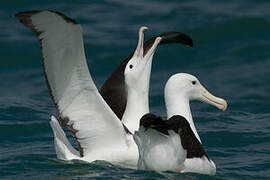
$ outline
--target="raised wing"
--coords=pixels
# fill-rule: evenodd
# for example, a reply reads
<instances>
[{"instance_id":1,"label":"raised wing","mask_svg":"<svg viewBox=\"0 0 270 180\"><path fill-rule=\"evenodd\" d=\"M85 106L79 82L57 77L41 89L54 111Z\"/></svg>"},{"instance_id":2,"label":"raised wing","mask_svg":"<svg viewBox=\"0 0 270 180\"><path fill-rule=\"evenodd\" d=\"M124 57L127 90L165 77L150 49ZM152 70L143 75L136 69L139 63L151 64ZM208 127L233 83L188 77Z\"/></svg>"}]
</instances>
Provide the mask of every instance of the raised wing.
<instances>
[{"instance_id":1,"label":"raised wing","mask_svg":"<svg viewBox=\"0 0 270 180\"><path fill-rule=\"evenodd\" d=\"M79 145L80 151L80 155L83 156L100 149L106 148L106 146L117 146L125 144L125 132L121 123L117 117L102 98L97 89L92 79L87 66L84 50L82 32L82 27L73 20L58 12L52 11L28 11L16 14L16 16L22 23L36 34L40 42L42 52L43 66L48 87L52 98L58 112L61 125L65 125L71 129Z\"/></svg>"},{"instance_id":2,"label":"raised wing","mask_svg":"<svg viewBox=\"0 0 270 180\"><path fill-rule=\"evenodd\" d=\"M126 59L124 59L121 63L111 74L100 89L100 93L106 102L111 108L118 117L120 119L122 119L123 114L125 110L127 98L127 96L124 79L124 72L126 65L133 55L133 51ZM179 32L166 32L153 37L144 43L143 48L144 46L144 56L148 51L152 46L153 46L154 42L157 37L161 37L162 38L160 43L158 44L164 44L177 43L186 45L191 47L193 46L193 42L191 38L183 33Z\"/></svg>"}]
</instances>

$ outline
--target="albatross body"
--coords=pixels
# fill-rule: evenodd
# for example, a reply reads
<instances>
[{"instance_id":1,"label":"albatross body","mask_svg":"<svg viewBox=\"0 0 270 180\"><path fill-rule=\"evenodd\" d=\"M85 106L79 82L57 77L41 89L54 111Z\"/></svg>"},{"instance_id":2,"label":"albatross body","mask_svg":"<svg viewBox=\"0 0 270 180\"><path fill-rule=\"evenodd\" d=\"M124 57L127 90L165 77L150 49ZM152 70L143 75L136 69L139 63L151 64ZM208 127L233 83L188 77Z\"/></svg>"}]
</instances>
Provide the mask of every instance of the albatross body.
<instances>
[{"instance_id":1,"label":"albatross body","mask_svg":"<svg viewBox=\"0 0 270 180\"><path fill-rule=\"evenodd\" d=\"M104 160L119 165L123 165L129 167L136 167L138 158L138 150L131 133L138 129L140 117L149 111L148 98L148 91L152 60L155 50L162 37L156 37L148 46L147 51L144 51L144 37L143 32L147 27L140 28L138 45L134 53L129 59L125 61L126 65L123 74L119 75L124 77L124 81L127 92L125 112L121 121L104 100L96 87L89 72L85 57L82 34L82 27L73 20L58 12L52 11L29 11L16 14L16 16L20 21L34 32L39 38L42 51L43 66L48 87L59 116L59 122L53 115L50 122L54 133L56 154L59 159L68 160L77 159L89 162L97 160ZM74 149L67 139L62 127L66 127L70 129L78 144L79 150ZM111 88L108 84L114 84L114 77L107 81L107 90ZM123 69L122 65L119 69Z\"/></svg>"},{"instance_id":2,"label":"albatross body","mask_svg":"<svg viewBox=\"0 0 270 180\"><path fill-rule=\"evenodd\" d=\"M123 60L119 65L111 74L102 86L100 90L100 93L106 102L118 117L121 121L127 104L127 87L125 82L124 73L127 64L130 60L133 55L133 53L131 53L128 57ZM145 55L153 45L154 42L157 37L161 37L162 38L159 44L160 45L175 43L178 44L183 44L187 46L193 47L193 43L192 39L188 36L180 32L165 32L167 33L163 33L151 38L143 44L144 52ZM151 69L151 65L149 63L150 67Z\"/></svg>"},{"instance_id":3,"label":"albatross body","mask_svg":"<svg viewBox=\"0 0 270 180\"><path fill-rule=\"evenodd\" d=\"M172 170L180 172L195 172L197 173L214 175L216 172L216 166L206 153L203 147L199 136L196 130L192 117L189 104L189 101L194 100L202 101L215 106L222 110L226 110L227 104L225 100L214 96L211 94L202 86L197 78L189 74L183 73L179 73L170 77L165 86L165 98L168 120L164 121L159 117L152 114L148 114L142 117L140 124L140 128L138 132L135 132L134 139L138 146L139 154L138 169L167 170ZM168 165L160 169L160 164L165 164ZM162 154L158 153L156 149L161 149ZM158 136L163 138L155 138ZM152 162L158 162L155 164Z\"/></svg>"},{"instance_id":4,"label":"albatross body","mask_svg":"<svg viewBox=\"0 0 270 180\"><path fill-rule=\"evenodd\" d=\"M166 121L162 120L161 118L154 115L155 114L148 113L141 118L139 131L136 131L134 135L134 139L138 147L139 152L138 169L154 170L159 171L164 171L171 170L181 172L184 170L184 162L186 158L187 152L183 147L181 143L183 138L179 136L177 127L182 124L177 121L181 121L183 119L174 117ZM170 123L176 121L176 123ZM176 131L173 130L176 129Z\"/></svg>"}]
</instances>

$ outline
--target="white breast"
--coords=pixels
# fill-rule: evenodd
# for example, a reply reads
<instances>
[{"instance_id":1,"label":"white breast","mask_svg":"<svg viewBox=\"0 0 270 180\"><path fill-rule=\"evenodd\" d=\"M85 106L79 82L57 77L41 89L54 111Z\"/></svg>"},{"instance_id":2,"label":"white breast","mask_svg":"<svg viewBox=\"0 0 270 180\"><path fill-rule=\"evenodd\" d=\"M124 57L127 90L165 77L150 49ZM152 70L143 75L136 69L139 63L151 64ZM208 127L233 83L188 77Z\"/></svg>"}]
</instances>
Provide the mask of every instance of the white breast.
<instances>
[{"instance_id":1,"label":"white breast","mask_svg":"<svg viewBox=\"0 0 270 180\"><path fill-rule=\"evenodd\" d=\"M173 131L169 131L169 136L163 134L155 130L151 129L145 130L144 128L140 128L140 130L135 133L134 138L138 146L139 152L138 169L154 170L159 171L173 170L178 171L182 171L184 168L184 162L186 158L186 152L183 148L181 144L181 140L178 134Z\"/></svg>"}]
</instances>

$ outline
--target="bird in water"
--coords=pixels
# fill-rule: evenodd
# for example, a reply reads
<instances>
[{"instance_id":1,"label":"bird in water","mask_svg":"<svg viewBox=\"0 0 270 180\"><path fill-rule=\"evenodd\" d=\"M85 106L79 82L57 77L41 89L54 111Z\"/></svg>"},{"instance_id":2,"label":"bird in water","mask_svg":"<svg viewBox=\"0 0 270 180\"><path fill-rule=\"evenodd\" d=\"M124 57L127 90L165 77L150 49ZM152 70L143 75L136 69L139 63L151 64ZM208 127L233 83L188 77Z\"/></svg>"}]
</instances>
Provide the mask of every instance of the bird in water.
<instances>
[{"instance_id":1,"label":"bird in water","mask_svg":"<svg viewBox=\"0 0 270 180\"><path fill-rule=\"evenodd\" d=\"M192 100L198 100L207 103L225 111L227 107L227 102L223 99L214 96L207 91L201 84L197 78L189 74L183 73L179 73L170 77L165 86L165 98L167 113L167 121L151 113L145 115L141 118L139 131L136 131L134 135L134 139L138 147L139 152L138 169L144 169L162 171L171 170L181 172L192 172L213 175L216 173L216 167L214 162L210 158L205 151L195 127L192 116L189 102Z\"/></svg>"},{"instance_id":2,"label":"bird in water","mask_svg":"<svg viewBox=\"0 0 270 180\"><path fill-rule=\"evenodd\" d=\"M104 160L119 165L127 167L137 167L138 153L137 146L134 141L131 133L138 129L140 117L149 111L148 96L152 59L155 51L163 36L165 37L164 43L179 42L192 46L192 41L187 35L176 33L169 33L151 40L147 44L146 48L144 48L144 31L147 27L141 27L139 31L139 38L137 47L133 54L123 61L105 83L104 88L101 92L109 92L116 87L121 87L118 92L123 92L122 86L127 90L127 94L120 98L126 100L125 111L121 121L111 108L109 104L114 101L105 101L96 87L89 72L87 65L84 51L81 25L72 19L58 12L44 10L46 11L29 11L16 14L16 16L22 23L33 31L39 39L42 53L43 65L47 84L52 98L58 113L58 120L52 116L51 120L51 124L54 134L56 154L59 159L68 160L77 159L89 162L97 160ZM79 151L72 147L63 130L62 127L68 127L73 134L78 144ZM121 77L118 83L116 76ZM112 97L116 94L111 93Z\"/></svg>"}]
</instances>

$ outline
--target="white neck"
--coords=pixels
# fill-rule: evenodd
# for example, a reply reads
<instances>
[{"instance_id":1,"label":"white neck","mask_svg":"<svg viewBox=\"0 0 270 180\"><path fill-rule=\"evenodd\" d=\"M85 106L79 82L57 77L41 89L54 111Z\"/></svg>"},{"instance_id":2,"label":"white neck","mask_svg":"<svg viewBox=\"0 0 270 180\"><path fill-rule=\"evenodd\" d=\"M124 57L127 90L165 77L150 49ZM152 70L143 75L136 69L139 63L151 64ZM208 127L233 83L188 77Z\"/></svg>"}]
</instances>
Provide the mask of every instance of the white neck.
<instances>
[{"instance_id":1,"label":"white neck","mask_svg":"<svg viewBox=\"0 0 270 180\"><path fill-rule=\"evenodd\" d=\"M125 111L123 116L122 119L123 124L128 128L131 133L133 133L139 129L140 120L142 116L149 112L149 83L151 74L151 70L152 62L153 54L147 61L144 65L144 71L141 73L139 78L137 82L133 82L141 85L136 87L138 87L138 89L130 87L126 84L127 92L127 102Z\"/></svg>"},{"instance_id":2,"label":"white neck","mask_svg":"<svg viewBox=\"0 0 270 180\"><path fill-rule=\"evenodd\" d=\"M129 89L128 88L127 103L126 108L124 114L122 118L122 121L132 134L133 133L139 129L139 125L140 121L141 118L144 114L149 113L148 92L148 90L144 92L139 92L135 90Z\"/></svg>"},{"instance_id":3,"label":"white neck","mask_svg":"<svg viewBox=\"0 0 270 180\"><path fill-rule=\"evenodd\" d=\"M165 89L165 100L167 112L167 119L168 119L175 115L180 115L186 118L190 125L192 130L199 141L201 142L200 138L197 132L195 127L190 109L189 99L185 96L180 94L177 94L173 92L171 93L166 90L166 87Z\"/></svg>"}]
</instances>

